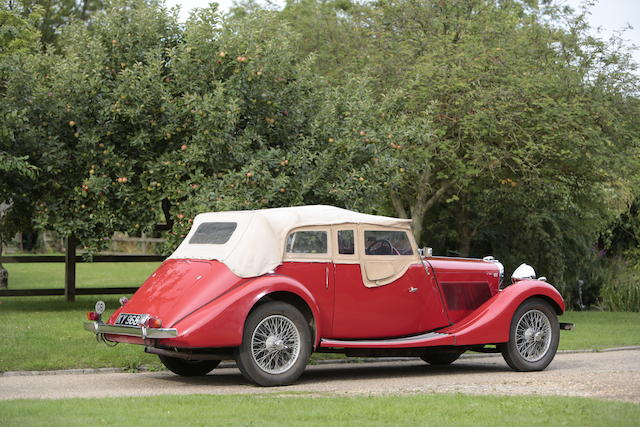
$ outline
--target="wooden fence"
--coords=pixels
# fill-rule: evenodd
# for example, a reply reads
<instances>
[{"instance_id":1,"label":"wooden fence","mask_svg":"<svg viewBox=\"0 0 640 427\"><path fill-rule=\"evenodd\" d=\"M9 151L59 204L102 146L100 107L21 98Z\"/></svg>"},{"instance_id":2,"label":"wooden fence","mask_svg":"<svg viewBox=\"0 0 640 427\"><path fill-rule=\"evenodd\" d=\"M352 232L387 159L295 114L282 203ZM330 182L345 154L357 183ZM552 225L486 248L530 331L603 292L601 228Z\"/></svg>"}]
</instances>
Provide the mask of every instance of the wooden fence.
<instances>
[{"instance_id":1,"label":"wooden fence","mask_svg":"<svg viewBox=\"0 0 640 427\"><path fill-rule=\"evenodd\" d=\"M48 256L0 256L0 264L5 263L65 263L65 275L64 288L30 289L0 289L0 296L37 296L64 295L66 301L75 301L75 295L127 294L135 292L138 287L113 287L91 288L76 288L76 263L87 262L81 257L77 257L76 252L78 241L72 236L66 240L66 251L65 255ZM99 255L93 257L92 262L158 262L162 261L167 257L156 255Z\"/></svg>"}]
</instances>

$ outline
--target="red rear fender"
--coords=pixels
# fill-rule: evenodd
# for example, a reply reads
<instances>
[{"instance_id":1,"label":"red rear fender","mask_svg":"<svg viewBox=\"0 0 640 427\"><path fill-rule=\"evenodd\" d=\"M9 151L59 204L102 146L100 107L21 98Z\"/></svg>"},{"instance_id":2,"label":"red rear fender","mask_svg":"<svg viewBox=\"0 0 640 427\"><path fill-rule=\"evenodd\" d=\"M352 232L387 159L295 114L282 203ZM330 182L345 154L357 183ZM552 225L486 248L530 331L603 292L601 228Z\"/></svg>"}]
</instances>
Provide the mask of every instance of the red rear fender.
<instances>
[{"instance_id":1,"label":"red rear fender","mask_svg":"<svg viewBox=\"0 0 640 427\"><path fill-rule=\"evenodd\" d=\"M113 324L121 312L137 314L148 314L161 319L164 327L172 327L178 320L237 286L244 280L232 273L224 264L217 261L182 259L167 259L159 267L143 284L123 307L118 309L110 318L108 323Z\"/></svg>"},{"instance_id":2,"label":"red rear fender","mask_svg":"<svg viewBox=\"0 0 640 427\"><path fill-rule=\"evenodd\" d=\"M467 345L508 342L509 336L509 331L512 317L514 312L527 298L540 297L547 300L554 308L558 314L562 314L565 309L564 301L558 291L548 283L535 280L525 280L510 286L499 292L458 323L437 332L455 335L455 345Z\"/></svg>"},{"instance_id":3,"label":"red rear fender","mask_svg":"<svg viewBox=\"0 0 640 427\"><path fill-rule=\"evenodd\" d=\"M210 347L233 347L241 345L245 321L252 308L264 297L276 292L285 292L290 293L302 299L309 308L313 316L317 321L319 314L319 309L313 296L303 285L289 277L280 275L268 275L255 278L246 279L213 301L196 309L179 320L173 325L178 331L178 337L159 340L160 345L195 348ZM316 320L316 345L320 336L320 326Z\"/></svg>"}]
</instances>

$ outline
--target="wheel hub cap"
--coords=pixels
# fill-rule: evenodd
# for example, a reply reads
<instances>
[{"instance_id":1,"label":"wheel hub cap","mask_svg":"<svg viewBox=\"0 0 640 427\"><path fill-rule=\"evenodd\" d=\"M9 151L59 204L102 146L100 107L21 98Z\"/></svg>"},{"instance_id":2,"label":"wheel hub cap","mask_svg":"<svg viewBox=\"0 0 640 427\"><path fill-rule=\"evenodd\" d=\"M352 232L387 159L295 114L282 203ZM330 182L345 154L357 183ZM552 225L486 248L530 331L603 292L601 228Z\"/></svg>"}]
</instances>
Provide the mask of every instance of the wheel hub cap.
<instances>
[{"instance_id":1,"label":"wheel hub cap","mask_svg":"<svg viewBox=\"0 0 640 427\"><path fill-rule=\"evenodd\" d=\"M265 343L265 348L266 346L267 351L271 352L276 351L280 351L284 349L285 348L284 341L278 337L273 335L272 335L267 338L267 339Z\"/></svg>"}]
</instances>

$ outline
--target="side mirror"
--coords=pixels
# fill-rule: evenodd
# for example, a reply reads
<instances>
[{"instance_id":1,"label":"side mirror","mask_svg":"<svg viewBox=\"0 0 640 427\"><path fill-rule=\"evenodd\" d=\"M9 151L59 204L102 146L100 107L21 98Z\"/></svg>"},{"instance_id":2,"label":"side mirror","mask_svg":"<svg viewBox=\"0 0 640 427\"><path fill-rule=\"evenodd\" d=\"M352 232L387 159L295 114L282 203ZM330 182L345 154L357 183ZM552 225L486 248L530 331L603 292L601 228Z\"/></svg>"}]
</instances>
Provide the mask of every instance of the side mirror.
<instances>
[{"instance_id":1,"label":"side mirror","mask_svg":"<svg viewBox=\"0 0 640 427\"><path fill-rule=\"evenodd\" d=\"M511 278L513 283L523 280L528 279L535 279L536 275L535 270L530 265L523 263L514 271Z\"/></svg>"}]
</instances>

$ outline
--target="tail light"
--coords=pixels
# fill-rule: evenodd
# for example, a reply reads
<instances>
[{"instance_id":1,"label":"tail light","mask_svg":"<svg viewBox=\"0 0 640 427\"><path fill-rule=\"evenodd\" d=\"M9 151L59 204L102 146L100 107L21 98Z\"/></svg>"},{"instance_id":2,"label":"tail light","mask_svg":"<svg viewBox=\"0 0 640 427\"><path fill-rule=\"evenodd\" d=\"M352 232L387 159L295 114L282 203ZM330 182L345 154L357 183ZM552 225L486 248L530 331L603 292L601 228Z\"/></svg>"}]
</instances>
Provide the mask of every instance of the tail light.
<instances>
[{"instance_id":1,"label":"tail light","mask_svg":"<svg viewBox=\"0 0 640 427\"><path fill-rule=\"evenodd\" d=\"M143 315L138 324L138 326L149 328L161 328L162 326L162 320L158 318L153 317L147 314L148 315Z\"/></svg>"},{"instance_id":2,"label":"tail light","mask_svg":"<svg viewBox=\"0 0 640 427\"><path fill-rule=\"evenodd\" d=\"M162 327L162 323L161 319L150 317L146 323L149 328L160 328Z\"/></svg>"},{"instance_id":3,"label":"tail light","mask_svg":"<svg viewBox=\"0 0 640 427\"><path fill-rule=\"evenodd\" d=\"M87 312L87 319L91 321L100 321L100 314L94 311L89 311L91 312Z\"/></svg>"}]
</instances>

